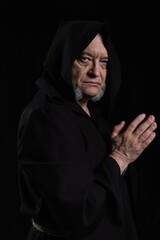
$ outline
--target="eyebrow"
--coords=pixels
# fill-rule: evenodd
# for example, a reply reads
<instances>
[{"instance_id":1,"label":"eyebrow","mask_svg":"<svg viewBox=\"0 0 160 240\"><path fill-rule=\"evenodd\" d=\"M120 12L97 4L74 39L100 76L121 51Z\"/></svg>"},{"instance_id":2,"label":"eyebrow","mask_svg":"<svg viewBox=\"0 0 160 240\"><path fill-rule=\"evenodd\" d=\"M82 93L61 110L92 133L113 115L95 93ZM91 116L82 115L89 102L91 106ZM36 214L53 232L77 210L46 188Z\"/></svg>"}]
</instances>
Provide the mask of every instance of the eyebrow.
<instances>
[{"instance_id":1,"label":"eyebrow","mask_svg":"<svg viewBox=\"0 0 160 240\"><path fill-rule=\"evenodd\" d=\"M82 55L85 54L91 57L95 57L90 53L91 52L86 51L82 52ZM108 60L108 56L105 56L101 58L106 59Z\"/></svg>"}]
</instances>

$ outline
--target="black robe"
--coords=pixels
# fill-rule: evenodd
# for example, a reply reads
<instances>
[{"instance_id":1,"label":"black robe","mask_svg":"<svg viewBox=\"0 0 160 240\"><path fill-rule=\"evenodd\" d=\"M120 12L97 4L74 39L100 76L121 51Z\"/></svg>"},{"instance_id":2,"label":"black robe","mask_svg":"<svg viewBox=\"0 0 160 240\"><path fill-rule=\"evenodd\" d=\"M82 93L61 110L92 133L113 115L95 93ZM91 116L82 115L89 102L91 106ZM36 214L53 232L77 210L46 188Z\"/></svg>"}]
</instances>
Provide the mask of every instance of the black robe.
<instances>
[{"instance_id":1,"label":"black robe","mask_svg":"<svg viewBox=\"0 0 160 240\"><path fill-rule=\"evenodd\" d=\"M61 25L55 37L50 49L44 65L44 72L41 78L36 82L39 89L36 94L31 103L27 106L22 115L19 128L18 139L19 179L19 188L21 203L21 213L32 219L41 226L43 226L56 232L56 234L64 236L64 239L75 240L137 240L138 236L135 222L136 176L134 168L131 164L124 176L120 175L120 169L116 161L108 156L110 149L110 140L109 142L110 130L107 121L109 119L120 84L120 70L119 61L109 38L107 25L103 23L91 21L73 21ZM105 95L98 104L89 103L89 107L91 114L90 118L75 101L71 81L71 67L74 61L98 33L101 33L105 45L108 51L109 57L109 64L107 78L107 90ZM28 240L37 239L48 239L46 235L37 234L37 237L33 236L32 229ZM50 235L50 239L57 239Z\"/></svg>"}]
</instances>

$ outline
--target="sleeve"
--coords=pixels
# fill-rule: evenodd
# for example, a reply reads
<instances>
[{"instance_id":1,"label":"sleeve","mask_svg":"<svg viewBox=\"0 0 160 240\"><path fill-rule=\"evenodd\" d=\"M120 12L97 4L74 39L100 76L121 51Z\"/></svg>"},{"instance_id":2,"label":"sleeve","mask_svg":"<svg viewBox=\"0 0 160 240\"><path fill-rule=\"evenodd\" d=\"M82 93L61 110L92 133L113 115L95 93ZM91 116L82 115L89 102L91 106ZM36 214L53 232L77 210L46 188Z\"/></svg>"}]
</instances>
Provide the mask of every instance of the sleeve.
<instances>
[{"instance_id":1,"label":"sleeve","mask_svg":"<svg viewBox=\"0 0 160 240\"><path fill-rule=\"evenodd\" d=\"M93 228L104 216L108 221L117 226L123 224L123 206L121 188L122 178L118 164L111 157L106 157L99 166L93 171L90 166L83 151L79 148L75 138L69 130L69 121L66 119L59 117L48 117L42 112L33 113L28 119L26 124L22 119L20 126L18 145L19 173L19 185L21 204L21 213L37 218L41 213L45 211L56 226L61 229L63 228L66 232L73 228L79 230ZM65 127L62 127L64 124L65 119ZM55 116L60 115L56 113Z\"/></svg>"}]
</instances>

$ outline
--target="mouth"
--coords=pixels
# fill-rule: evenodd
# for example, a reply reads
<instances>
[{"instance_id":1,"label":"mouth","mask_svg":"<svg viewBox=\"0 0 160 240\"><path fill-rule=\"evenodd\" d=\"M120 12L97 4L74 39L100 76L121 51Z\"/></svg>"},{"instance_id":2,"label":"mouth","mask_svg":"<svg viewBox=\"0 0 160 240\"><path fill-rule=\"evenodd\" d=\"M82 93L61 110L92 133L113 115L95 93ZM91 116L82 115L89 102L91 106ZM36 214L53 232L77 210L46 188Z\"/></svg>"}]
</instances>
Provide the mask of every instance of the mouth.
<instances>
[{"instance_id":1,"label":"mouth","mask_svg":"<svg viewBox=\"0 0 160 240\"><path fill-rule=\"evenodd\" d=\"M83 81L84 84L91 86L100 86L102 84L100 82L96 81Z\"/></svg>"}]
</instances>

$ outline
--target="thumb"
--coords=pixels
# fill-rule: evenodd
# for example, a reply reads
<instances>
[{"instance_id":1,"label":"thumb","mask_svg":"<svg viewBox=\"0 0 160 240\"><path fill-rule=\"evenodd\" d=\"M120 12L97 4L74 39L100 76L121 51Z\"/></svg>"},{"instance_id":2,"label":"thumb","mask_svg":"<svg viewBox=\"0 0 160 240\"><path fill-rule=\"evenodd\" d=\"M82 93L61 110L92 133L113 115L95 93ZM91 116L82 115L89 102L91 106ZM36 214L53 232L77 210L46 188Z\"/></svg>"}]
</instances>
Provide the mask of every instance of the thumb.
<instances>
[{"instance_id":1,"label":"thumb","mask_svg":"<svg viewBox=\"0 0 160 240\"><path fill-rule=\"evenodd\" d=\"M117 136L124 127L125 125L125 121L121 121L119 124L114 126L113 129L112 133L111 134L111 139Z\"/></svg>"}]
</instances>

